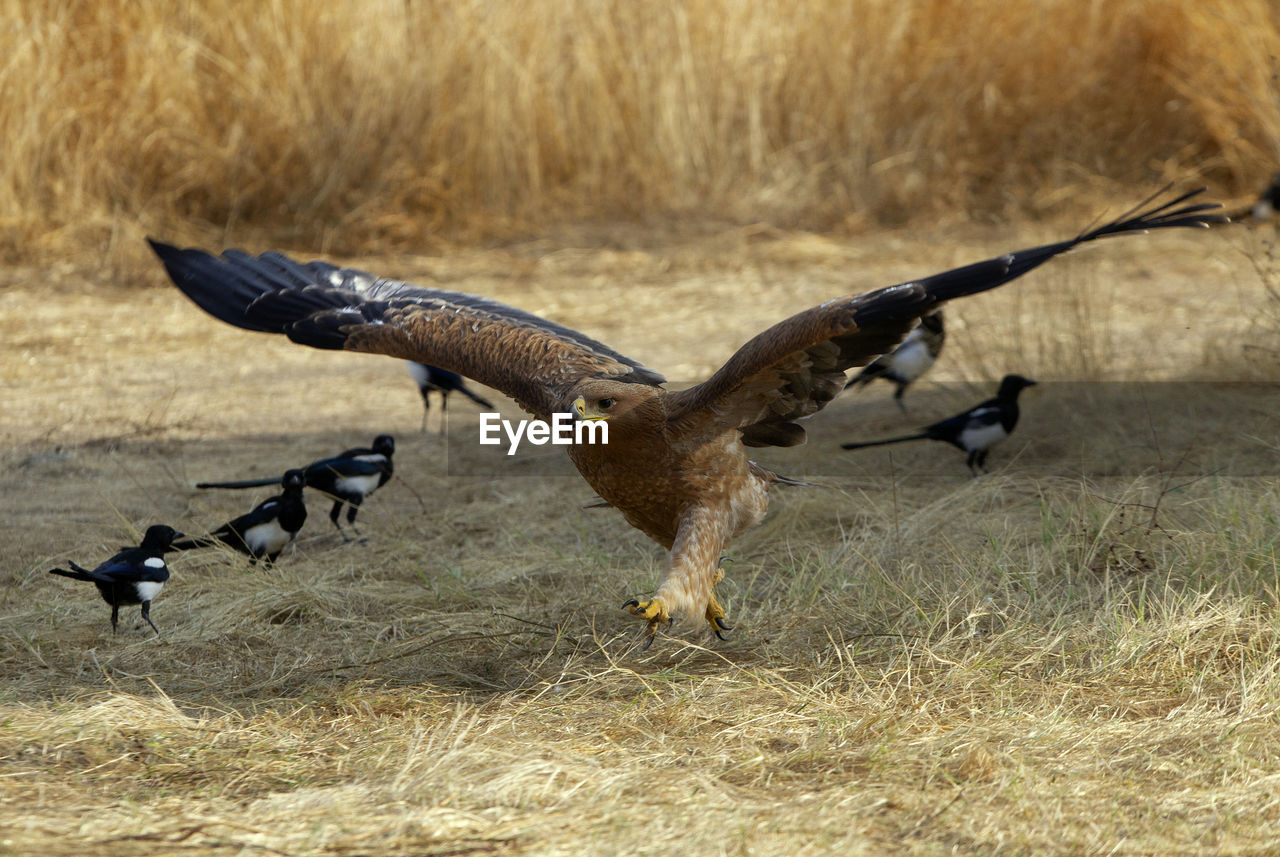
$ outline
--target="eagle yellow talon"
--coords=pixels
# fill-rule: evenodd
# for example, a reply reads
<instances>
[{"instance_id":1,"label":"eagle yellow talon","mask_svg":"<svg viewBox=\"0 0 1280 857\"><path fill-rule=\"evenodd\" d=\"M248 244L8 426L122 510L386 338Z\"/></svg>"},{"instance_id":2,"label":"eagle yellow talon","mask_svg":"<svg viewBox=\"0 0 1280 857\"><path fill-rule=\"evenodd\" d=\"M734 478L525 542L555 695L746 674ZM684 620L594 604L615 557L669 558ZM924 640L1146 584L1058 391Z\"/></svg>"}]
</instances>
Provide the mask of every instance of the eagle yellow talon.
<instances>
[{"instance_id":1,"label":"eagle yellow talon","mask_svg":"<svg viewBox=\"0 0 1280 857\"><path fill-rule=\"evenodd\" d=\"M722 640L728 640L721 631L732 631L733 627L728 625L724 620L725 612L712 593L704 615L717 637Z\"/></svg>"},{"instance_id":2,"label":"eagle yellow talon","mask_svg":"<svg viewBox=\"0 0 1280 857\"><path fill-rule=\"evenodd\" d=\"M623 605L624 609L629 609L632 615L645 619L649 623L651 630L655 630L658 623L671 624L672 620L667 605L662 598L655 598L643 601L632 599Z\"/></svg>"},{"instance_id":3,"label":"eagle yellow talon","mask_svg":"<svg viewBox=\"0 0 1280 857\"><path fill-rule=\"evenodd\" d=\"M670 626L673 622L666 604L661 598L655 598L649 600L641 601L634 599L630 600L623 605L623 609L628 609L632 615L645 619L647 623L647 639L641 650L647 650L655 638L659 623L664 623Z\"/></svg>"}]
</instances>

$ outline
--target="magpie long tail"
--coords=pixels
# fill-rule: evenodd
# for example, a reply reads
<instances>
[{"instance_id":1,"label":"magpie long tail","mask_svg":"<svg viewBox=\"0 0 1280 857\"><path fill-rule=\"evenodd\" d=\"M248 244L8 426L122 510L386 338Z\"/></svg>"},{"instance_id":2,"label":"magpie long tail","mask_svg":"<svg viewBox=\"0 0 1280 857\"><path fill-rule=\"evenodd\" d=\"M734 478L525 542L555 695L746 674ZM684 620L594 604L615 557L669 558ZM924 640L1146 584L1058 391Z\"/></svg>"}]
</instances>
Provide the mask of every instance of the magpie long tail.
<instances>
[{"instance_id":1,"label":"magpie long tail","mask_svg":"<svg viewBox=\"0 0 1280 857\"><path fill-rule=\"evenodd\" d=\"M183 551L213 546L219 543L220 540L214 537L196 537L173 542L170 547L170 550L177 551Z\"/></svg>"},{"instance_id":2,"label":"magpie long tail","mask_svg":"<svg viewBox=\"0 0 1280 857\"><path fill-rule=\"evenodd\" d=\"M872 372L867 369L864 369L848 381L845 385L843 389L847 390L851 388L865 386L882 374L879 372Z\"/></svg>"},{"instance_id":3,"label":"magpie long tail","mask_svg":"<svg viewBox=\"0 0 1280 857\"><path fill-rule=\"evenodd\" d=\"M929 439L932 437L928 432L874 441L846 443L841 445L843 449L849 450L867 447L881 446L922 439Z\"/></svg>"},{"instance_id":4,"label":"magpie long tail","mask_svg":"<svg viewBox=\"0 0 1280 857\"><path fill-rule=\"evenodd\" d=\"M474 402L480 406L489 409L494 409L492 403L468 389L464 388L458 390Z\"/></svg>"},{"instance_id":5,"label":"magpie long tail","mask_svg":"<svg viewBox=\"0 0 1280 857\"><path fill-rule=\"evenodd\" d=\"M77 580L88 581L94 580L90 574L80 571L72 571L59 568L49 569L49 573Z\"/></svg>"},{"instance_id":6,"label":"magpie long tail","mask_svg":"<svg viewBox=\"0 0 1280 857\"><path fill-rule=\"evenodd\" d=\"M203 482L197 483L196 488L201 489L217 488L220 489L241 489L273 485L281 483L281 477L276 477L272 478L264 478L249 480L226 482Z\"/></svg>"}]
</instances>

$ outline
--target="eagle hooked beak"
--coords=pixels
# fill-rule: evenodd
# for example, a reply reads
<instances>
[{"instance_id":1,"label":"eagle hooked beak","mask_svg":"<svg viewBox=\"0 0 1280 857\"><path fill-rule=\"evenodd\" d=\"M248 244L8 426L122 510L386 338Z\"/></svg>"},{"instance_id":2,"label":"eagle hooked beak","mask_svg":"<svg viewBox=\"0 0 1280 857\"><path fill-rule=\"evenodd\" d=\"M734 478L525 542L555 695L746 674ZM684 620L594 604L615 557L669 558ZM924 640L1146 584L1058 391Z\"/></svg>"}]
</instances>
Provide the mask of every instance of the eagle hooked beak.
<instances>
[{"instance_id":1,"label":"eagle hooked beak","mask_svg":"<svg viewBox=\"0 0 1280 857\"><path fill-rule=\"evenodd\" d=\"M573 409L579 419L590 421L595 420L603 421L608 419L608 416L600 412L588 413L585 397L579 396L573 401Z\"/></svg>"}]
</instances>

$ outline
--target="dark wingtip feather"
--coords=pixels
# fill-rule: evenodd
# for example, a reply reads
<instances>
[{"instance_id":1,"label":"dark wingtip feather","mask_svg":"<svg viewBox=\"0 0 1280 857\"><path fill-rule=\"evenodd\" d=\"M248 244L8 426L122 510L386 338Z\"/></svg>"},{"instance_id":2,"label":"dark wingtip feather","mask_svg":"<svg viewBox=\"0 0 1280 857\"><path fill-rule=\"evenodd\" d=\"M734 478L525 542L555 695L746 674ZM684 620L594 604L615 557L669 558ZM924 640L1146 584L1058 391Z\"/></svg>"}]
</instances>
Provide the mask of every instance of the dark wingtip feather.
<instances>
[{"instance_id":1,"label":"dark wingtip feather","mask_svg":"<svg viewBox=\"0 0 1280 857\"><path fill-rule=\"evenodd\" d=\"M1206 191L1204 187L1193 189L1154 205L1172 186L1167 185L1118 217L1100 226L1085 230L1073 239L1039 247L1025 249L927 278L923 281L931 298L938 303L992 289L1030 271L1058 255L1084 243L1110 236L1145 232L1155 229L1185 227L1201 228L1224 220L1221 215L1205 213L1222 207L1218 203L1204 202L1183 204Z\"/></svg>"},{"instance_id":2,"label":"dark wingtip feather","mask_svg":"<svg viewBox=\"0 0 1280 857\"><path fill-rule=\"evenodd\" d=\"M265 289L240 275L227 260L217 258L202 250L191 248L183 250L148 237L148 243L161 261L173 284L202 309L222 321L243 329L264 332L274 332L246 317L245 310Z\"/></svg>"},{"instance_id":3,"label":"dark wingtip feather","mask_svg":"<svg viewBox=\"0 0 1280 857\"><path fill-rule=\"evenodd\" d=\"M268 254L258 257L236 250L228 250L218 257L199 249L181 249L148 237L148 242L161 261L174 284L191 300L215 318L240 328L253 331L287 334L296 341L324 349L341 349L347 337L340 326L347 322L364 322L366 317L347 319L342 313L354 299L344 291L314 285L315 275L280 254ZM367 314L384 306L373 307L366 301L364 306L352 307L351 312Z\"/></svg>"},{"instance_id":4,"label":"dark wingtip feather","mask_svg":"<svg viewBox=\"0 0 1280 857\"><path fill-rule=\"evenodd\" d=\"M1212 223L1227 223L1227 218L1220 214L1206 214L1222 208L1219 202L1200 202L1182 205L1208 190L1203 186L1184 192L1173 198L1156 205L1151 205L1173 187L1171 182L1128 211L1103 226L1082 233L1077 239L1077 243L1088 241L1107 236L1154 229L1187 227L1206 228Z\"/></svg>"}]
</instances>

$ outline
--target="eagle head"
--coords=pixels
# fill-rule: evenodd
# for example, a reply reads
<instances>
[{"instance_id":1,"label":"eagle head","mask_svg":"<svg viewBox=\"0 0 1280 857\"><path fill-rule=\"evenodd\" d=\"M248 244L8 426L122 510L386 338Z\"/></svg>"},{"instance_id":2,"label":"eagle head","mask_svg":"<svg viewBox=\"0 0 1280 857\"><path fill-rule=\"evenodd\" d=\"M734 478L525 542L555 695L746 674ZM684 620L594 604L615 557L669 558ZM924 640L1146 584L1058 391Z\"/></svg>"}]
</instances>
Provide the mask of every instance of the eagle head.
<instances>
[{"instance_id":1,"label":"eagle head","mask_svg":"<svg viewBox=\"0 0 1280 857\"><path fill-rule=\"evenodd\" d=\"M658 388L647 385L601 379L591 379L577 386L571 394L575 396L572 401L572 411L578 420L608 420L616 422L649 421L655 416L649 413L662 391Z\"/></svg>"}]
</instances>

